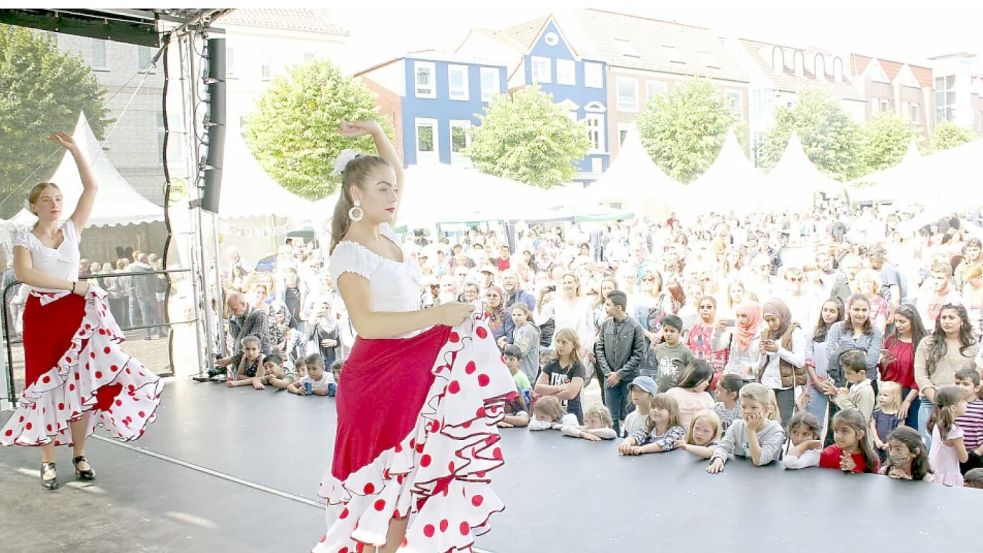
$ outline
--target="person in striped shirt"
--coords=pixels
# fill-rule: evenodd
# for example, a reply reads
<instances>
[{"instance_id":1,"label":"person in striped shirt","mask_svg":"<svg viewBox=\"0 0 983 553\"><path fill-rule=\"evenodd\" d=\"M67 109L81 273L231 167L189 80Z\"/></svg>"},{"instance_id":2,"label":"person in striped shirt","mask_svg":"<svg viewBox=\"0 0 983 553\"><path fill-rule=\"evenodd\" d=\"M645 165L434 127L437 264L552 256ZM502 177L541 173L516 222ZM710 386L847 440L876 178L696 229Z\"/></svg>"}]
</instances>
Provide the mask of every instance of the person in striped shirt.
<instances>
[{"instance_id":1,"label":"person in striped shirt","mask_svg":"<svg viewBox=\"0 0 983 553\"><path fill-rule=\"evenodd\" d=\"M983 468L983 402L979 397L981 377L977 370L970 368L965 368L957 371L955 378L955 384L967 389L968 399L966 414L956 419L956 424L964 431L964 442L969 455L967 462L959 464L961 471L964 475L970 470L977 468Z\"/></svg>"}]
</instances>

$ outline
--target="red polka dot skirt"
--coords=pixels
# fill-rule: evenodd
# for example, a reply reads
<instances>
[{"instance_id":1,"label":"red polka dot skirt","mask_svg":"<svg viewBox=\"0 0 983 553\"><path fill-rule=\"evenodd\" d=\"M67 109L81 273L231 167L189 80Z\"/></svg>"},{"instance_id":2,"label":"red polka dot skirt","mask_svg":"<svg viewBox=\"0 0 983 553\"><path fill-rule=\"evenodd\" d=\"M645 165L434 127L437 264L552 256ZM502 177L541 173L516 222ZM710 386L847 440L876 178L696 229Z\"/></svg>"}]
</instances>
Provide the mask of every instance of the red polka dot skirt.
<instances>
[{"instance_id":1,"label":"red polka dot skirt","mask_svg":"<svg viewBox=\"0 0 983 553\"><path fill-rule=\"evenodd\" d=\"M485 320L474 317L456 328L438 327L409 339L368 340L358 339L346 363L337 396L338 428L333 463L321 484L320 493L327 501L327 531L313 553L354 553L384 545L390 521L395 518L409 517L406 535L398 551L405 552L473 551L476 536L488 531L490 515L504 510L504 504L491 488L490 473L504 463L497 424L504 416L504 401L518 392Z\"/></svg>"},{"instance_id":2,"label":"red polka dot skirt","mask_svg":"<svg viewBox=\"0 0 983 553\"><path fill-rule=\"evenodd\" d=\"M0 431L0 445L71 445L70 423L90 413L87 436L100 426L107 428L119 439L129 441L140 437L148 424L154 420L164 383L142 364L122 351L120 345L125 339L109 310L106 292L91 284L86 298L72 294L61 297L32 291L24 311L25 386L13 415Z\"/></svg>"}]
</instances>

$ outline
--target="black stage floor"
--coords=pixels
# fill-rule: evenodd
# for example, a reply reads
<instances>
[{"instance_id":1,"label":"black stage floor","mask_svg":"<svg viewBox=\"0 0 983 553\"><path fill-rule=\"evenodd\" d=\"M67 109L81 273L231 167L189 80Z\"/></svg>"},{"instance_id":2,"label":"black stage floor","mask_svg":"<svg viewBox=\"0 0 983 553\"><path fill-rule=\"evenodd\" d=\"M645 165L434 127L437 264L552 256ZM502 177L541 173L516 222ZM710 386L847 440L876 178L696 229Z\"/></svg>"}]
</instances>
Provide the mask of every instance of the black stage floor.
<instances>
[{"instance_id":1,"label":"black stage floor","mask_svg":"<svg viewBox=\"0 0 983 553\"><path fill-rule=\"evenodd\" d=\"M893 553L951 548L972 551L979 542L975 516L983 510L983 492L816 469L783 472L777 465L757 469L742 461L730 462L723 475L705 474L704 463L681 451L635 458L618 457L614 442L594 443L563 437L558 433L503 429L506 464L496 475L496 489L509 508L492 519L493 531L478 540L479 548L493 553L647 551L728 552L805 552L889 550ZM185 380L169 382L156 423L139 442L123 445L103 439L92 440L89 456L100 475L94 486L73 485L45 493L37 482L38 452L27 448L4 448L0 453L0 551L36 552L305 552L323 533L323 515L315 492L331 452L334 427L333 399L297 396ZM71 476L70 451L62 448L58 460L63 483Z\"/></svg>"}]
</instances>

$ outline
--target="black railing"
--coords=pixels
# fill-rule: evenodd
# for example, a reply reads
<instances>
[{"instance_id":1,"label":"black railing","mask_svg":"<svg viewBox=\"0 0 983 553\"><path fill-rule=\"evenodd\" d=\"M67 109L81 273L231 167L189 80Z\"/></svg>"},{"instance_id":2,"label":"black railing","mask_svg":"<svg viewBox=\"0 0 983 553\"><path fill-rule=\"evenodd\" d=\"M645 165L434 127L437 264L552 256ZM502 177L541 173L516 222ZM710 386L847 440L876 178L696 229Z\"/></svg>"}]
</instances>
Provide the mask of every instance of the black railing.
<instances>
[{"instance_id":1,"label":"black railing","mask_svg":"<svg viewBox=\"0 0 983 553\"><path fill-rule=\"evenodd\" d=\"M11 321L9 316L10 300L10 292L23 283L15 280L6 286L2 291L3 307L1 319L3 326L4 343L6 350L6 369L8 385L8 400L12 403L16 402L16 389L14 377L13 348L14 344L22 344L23 340L15 330L16 321ZM168 328L168 366L171 370L156 374L163 376L173 376L173 335L170 331L171 326L194 323L199 319L171 322L166 304L170 297L170 286L172 281L168 277L168 289L165 295L165 306L161 314L162 324L154 325L128 326L121 329L125 332L162 328ZM176 269L172 270L141 272L127 272L89 275L79 278L86 280L120 277L148 277L158 275L169 275L179 273L190 273L191 269Z\"/></svg>"}]
</instances>

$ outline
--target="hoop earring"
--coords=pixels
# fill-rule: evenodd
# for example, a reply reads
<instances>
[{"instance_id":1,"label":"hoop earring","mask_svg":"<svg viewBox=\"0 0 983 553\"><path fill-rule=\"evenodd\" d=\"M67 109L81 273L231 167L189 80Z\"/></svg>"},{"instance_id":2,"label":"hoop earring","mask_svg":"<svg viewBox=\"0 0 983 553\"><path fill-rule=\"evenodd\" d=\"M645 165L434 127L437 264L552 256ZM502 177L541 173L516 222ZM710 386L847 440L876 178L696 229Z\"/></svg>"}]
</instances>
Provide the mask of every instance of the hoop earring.
<instances>
[{"instance_id":1,"label":"hoop earring","mask_svg":"<svg viewBox=\"0 0 983 553\"><path fill-rule=\"evenodd\" d=\"M348 211L349 219L352 221L357 222L362 220L364 216L364 212L360 206L360 201L356 200L353 207Z\"/></svg>"}]
</instances>

